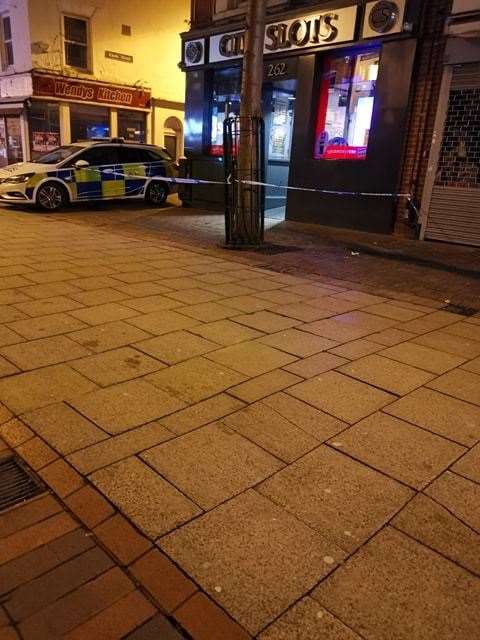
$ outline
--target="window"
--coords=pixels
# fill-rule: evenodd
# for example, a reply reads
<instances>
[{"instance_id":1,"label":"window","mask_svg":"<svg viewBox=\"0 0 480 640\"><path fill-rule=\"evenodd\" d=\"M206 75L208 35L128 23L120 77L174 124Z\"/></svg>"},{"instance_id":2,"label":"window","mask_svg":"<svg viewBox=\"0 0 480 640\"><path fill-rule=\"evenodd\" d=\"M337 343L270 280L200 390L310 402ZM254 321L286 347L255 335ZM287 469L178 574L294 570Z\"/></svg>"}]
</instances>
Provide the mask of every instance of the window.
<instances>
[{"instance_id":1,"label":"window","mask_svg":"<svg viewBox=\"0 0 480 640\"><path fill-rule=\"evenodd\" d=\"M75 153L79 152L83 147L76 145L66 145L61 147L60 147L53 151L44 155L38 157L32 161L42 164L57 164L65 160Z\"/></svg>"},{"instance_id":2,"label":"window","mask_svg":"<svg viewBox=\"0 0 480 640\"><path fill-rule=\"evenodd\" d=\"M366 160L372 119L379 64L379 50L370 51L357 54L337 56L329 56L325 59L324 70L321 86L316 128L314 155L314 159L341 160Z\"/></svg>"},{"instance_id":3,"label":"window","mask_svg":"<svg viewBox=\"0 0 480 640\"><path fill-rule=\"evenodd\" d=\"M127 36L131 36L131 27L130 25L122 24L121 29L121 34Z\"/></svg>"},{"instance_id":4,"label":"window","mask_svg":"<svg viewBox=\"0 0 480 640\"><path fill-rule=\"evenodd\" d=\"M72 103L70 107L71 138L73 142L97 138L108 138L110 134L109 113L108 108Z\"/></svg>"},{"instance_id":5,"label":"window","mask_svg":"<svg viewBox=\"0 0 480 640\"><path fill-rule=\"evenodd\" d=\"M123 110L118 110L118 135L126 140L144 143L145 141L145 113Z\"/></svg>"},{"instance_id":6,"label":"window","mask_svg":"<svg viewBox=\"0 0 480 640\"><path fill-rule=\"evenodd\" d=\"M32 159L36 159L39 156L55 149L60 146L59 108L58 103L49 103L37 101L33 101L29 110L29 124Z\"/></svg>"},{"instance_id":7,"label":"window","mask_svg":"<svg viewBox=\"0 0 480 640\"><path fill-rule=\"evenodd\" d=\"M89 66L88 45L88 24L87 20L79 18L64 16L64 45L65 63L69 66L84 70L88 70Z\"/></svg>"},{"instance_id":8,"label":"window","mask_svg":"<svg viewBox=\"0 0 480 640\"><path fill-rule=\"evenodd\" d=\"M117 147L112 146L95 146L88 149L83 153L72 159L68 166L73 166L80 159L88 162L90 166L94 167L95 166L114 165L119 163Z\"/></svg>"},{"instance_id":9,"label":"window","mask_svg":"<svg viewBox=\"0 0 480 640\"><path fill-rule=\"evenodd\" d=\"M123 146L119 148L119 162L127 164L140 163L151 162L151 161L146 151L136 147Z\"/></svg>"},{"instance_id":10,"label":"window","mask_svg":"<svg viewBox=\"0 0 480 640\"><path fill-rule=\"evenodd\" d=\"M239 115L240 109L241 70L238 66L234 68L217 70L213 72L211 124L211 139L209 151L211 155L219 156L223 155L223 128L225 120L232 116Z\"/></svg>"},{"instance_id":11,"label":"window","mask_svg":"<svg viewBox=\"0 0 480 640\"><path fill-rule=\"evenodd\" d=\"M2 67L5 69L10 66L14 65L13 42L10 16L3 16L1 19L1 26L2 48Z\"/></svg>"}]
</instances>

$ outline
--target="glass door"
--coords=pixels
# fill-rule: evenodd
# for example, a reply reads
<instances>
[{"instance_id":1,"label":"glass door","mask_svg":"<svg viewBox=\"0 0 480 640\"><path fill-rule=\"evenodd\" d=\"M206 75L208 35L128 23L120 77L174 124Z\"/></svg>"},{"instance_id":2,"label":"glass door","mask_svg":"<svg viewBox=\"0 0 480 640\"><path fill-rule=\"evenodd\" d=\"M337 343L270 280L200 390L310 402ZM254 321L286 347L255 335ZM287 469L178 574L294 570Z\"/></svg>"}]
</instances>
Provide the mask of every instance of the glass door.
<instances>
[{"instance_id":1,"label":"glass door","mask_svg":"<svg viewBox=\"0 0 480 640\"><path fill-rule=\"evenodd\" d=\"M20 116L6 116L5 119L7 143L7 154L8 164L18 163L23 161L22 137L21 133Z\"/></svg>"},{"instance_id":2,"label":"glass door","mask_svg":"<svg viewBox=\"0 0 480 640\"><path fill-rule=\"evenodd\" d=\"M275 81L264 86L264 113L266 137L266 182L281 186L287 186L288 182L295 108L296 80ZM265 207L268 212L268 217L284 219L287 196L286 190L272 187L268 187L266 191L266 200Z\"/></svg>"}]
</instances>

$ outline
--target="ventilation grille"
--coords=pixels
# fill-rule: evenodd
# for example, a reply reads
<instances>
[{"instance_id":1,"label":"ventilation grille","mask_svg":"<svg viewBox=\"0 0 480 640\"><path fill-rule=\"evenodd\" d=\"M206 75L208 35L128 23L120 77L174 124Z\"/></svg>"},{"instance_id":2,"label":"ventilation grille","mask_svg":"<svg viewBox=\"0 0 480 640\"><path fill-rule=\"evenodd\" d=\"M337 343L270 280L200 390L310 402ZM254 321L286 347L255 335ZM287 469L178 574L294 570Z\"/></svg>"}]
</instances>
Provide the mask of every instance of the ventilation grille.
<instances>
[{"instance_id":1,"label":"ventilation grille","mask_svg":"<svg viewBox=\"0 0 480 640\"><path fill-rule=\"evenodd\" d=\"M40 483L17 461L14 457L0 460L0 511L4 510L14 505L25 501L43 492L44 490Z\"/></svg>"}]
</instances>

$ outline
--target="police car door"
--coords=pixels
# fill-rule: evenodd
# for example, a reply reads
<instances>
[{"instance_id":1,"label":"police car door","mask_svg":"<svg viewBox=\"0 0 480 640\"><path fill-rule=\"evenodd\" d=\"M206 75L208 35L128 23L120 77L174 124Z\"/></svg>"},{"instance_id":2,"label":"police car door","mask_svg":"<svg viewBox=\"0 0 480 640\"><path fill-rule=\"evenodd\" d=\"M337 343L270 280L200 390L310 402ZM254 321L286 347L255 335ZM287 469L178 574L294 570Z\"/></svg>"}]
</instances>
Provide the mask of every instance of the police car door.
<instances>
[{"instance_id":1,"label":"police car door","mask_svg":"<svg viewBox=\"0 0 480 640\"><path fill-rule=\"evenodd\" d=\"M76 192L76 199L83 200L99 199L113 197L118 197L123 195L121 177L118 176L118 154L115 146L111 145L96 145L87 149L73 160L73 181ZM89 163L83 166L83 162Z\"/></svg>"},{"instance_id":2,"label":"police car door","mask_svg":"<svg viewBox=\"0 0 480 640\"><path fill-rule=\"evenodd\" d=\"M131 146L127 144L119 146L118 150L119 154L119 160L122 170L122 175L121 179L124 180L124 195L129 197L142 196L145 189L146 179L148 175L148 157L145 150L139 147Z\"/></svg>"}]
</instances>

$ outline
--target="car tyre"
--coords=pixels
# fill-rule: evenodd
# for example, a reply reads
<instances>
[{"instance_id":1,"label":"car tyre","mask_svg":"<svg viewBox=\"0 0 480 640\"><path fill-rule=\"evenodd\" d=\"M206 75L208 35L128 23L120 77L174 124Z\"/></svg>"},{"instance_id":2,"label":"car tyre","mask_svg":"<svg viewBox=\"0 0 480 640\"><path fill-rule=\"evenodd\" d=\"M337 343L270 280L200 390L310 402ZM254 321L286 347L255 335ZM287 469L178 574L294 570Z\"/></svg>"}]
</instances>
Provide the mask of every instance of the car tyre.
<instances>
[{"instance_id":1,"label":"car tyre","mask_svg":"<svg viewBox=\"0 0 480 640\"><path fill-rule=\"evenodd\" d=\"M146 194L146 201L150 204L154 206L159 206L164 205L166 201L169 194L168 187L164 184L159 181L153 181L148 187Z\"/></svg>"},{"instance_id":2,"label":"car tyre","mask_svg":"<svg viewBox=\"0 0 480 640\"><path fill-rule=\"evenodd\" d=\"M52 212L60 210L68 201L68 195L65 188L60 184L56 182L46 182L37 189L36 202L38 208L43 211Z\"/></svg>"}]
</instances>

